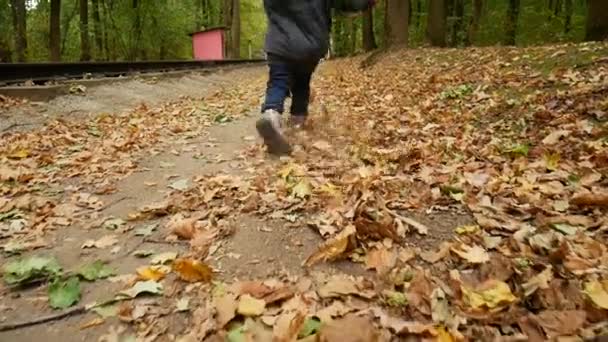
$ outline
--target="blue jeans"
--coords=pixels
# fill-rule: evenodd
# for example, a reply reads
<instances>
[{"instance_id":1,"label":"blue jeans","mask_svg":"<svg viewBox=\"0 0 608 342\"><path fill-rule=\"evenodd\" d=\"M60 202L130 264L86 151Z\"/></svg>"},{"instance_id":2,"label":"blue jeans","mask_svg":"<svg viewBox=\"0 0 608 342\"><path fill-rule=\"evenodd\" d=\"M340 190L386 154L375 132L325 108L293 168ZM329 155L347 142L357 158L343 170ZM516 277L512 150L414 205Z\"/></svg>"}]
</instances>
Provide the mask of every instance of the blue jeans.
<instances>
[{"instance_id":1,"label":"blue jeans","mask_svg":"<svg viewBox=\"0 0 608 342\"><path fill-rule=\"evenodd\" d=\"M289 61L273 55L268 55L269 67L269 79L267 86L265 102L262 108L262 112L272 109L280 113L284 113L284 104L285 100L290 93L292 97L291 114L295 116L306 116L308 113L308 109L310 93L310 85L311 77L319 62L318 60L308 61Z\"/></svg>"}]
</instances>

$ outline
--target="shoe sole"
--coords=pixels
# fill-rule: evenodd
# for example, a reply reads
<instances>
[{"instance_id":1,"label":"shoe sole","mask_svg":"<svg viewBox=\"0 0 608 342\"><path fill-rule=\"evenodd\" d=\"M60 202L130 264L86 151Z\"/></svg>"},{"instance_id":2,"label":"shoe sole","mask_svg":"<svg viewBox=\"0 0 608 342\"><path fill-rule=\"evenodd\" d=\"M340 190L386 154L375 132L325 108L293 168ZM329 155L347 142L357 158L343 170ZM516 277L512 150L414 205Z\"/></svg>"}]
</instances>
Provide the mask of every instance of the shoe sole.
<instances>
[{"instance_id":1,"label":"shoe sole","mask_svg":"<svg viewBox=\"0 0 608 342\"><path fill-rule=\"evenodd\" d=\"M285 138L278 132L274 128L270 120L263 118L256 121L256 128L261 137L263 138L264 142L268 149L268 152L275 155L285 155L291 153L291 148L289 144Z\"/></svg>"}]
</instances>

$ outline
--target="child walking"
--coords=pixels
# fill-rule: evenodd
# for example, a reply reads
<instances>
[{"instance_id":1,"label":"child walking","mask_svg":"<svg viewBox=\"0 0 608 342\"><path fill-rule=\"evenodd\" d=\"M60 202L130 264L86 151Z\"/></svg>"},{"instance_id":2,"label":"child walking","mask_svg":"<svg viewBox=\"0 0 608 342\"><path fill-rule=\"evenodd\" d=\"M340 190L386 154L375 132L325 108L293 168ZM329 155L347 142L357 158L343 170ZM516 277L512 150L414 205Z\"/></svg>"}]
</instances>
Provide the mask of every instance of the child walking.
<instances>
[{"instance_id":1,"label":"child walking","mask_svg":"<svg viewBox=\"0 0 608 342\"><path fill-rule=\"evenodd\" d=\"M264 6L268 22L268 30L266 35L265 46L269 68L269 78L267 86L265 101L262 108L262 116L255 124L259 134L263 138L270 154L288 154L292 149L283 134L281 116L284 110L284 103L287 96L291 93L292 99L290 122L296 127L301 127L307 119L310 94L310 84L311 78L320 60L328 51L330 34L332 9L347 12L364 11L374 4L375 0L264 0Z\"/></svg>"}]
</instances>

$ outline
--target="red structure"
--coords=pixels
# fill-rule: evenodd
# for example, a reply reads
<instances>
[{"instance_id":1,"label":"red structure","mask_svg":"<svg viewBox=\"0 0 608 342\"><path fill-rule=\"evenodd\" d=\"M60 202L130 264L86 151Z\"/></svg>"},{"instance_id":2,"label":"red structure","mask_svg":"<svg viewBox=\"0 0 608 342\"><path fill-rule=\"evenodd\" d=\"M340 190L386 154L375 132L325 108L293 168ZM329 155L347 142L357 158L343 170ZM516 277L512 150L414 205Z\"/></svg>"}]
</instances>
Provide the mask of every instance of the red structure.
<instances>
[{"instance_id":1,"label":"red structure","mask_svg":"<svg viewBox=\"0 0 608 342\"><path fill-rule=\"evenodd\" d=\"M193 55L195 60L221 60L225 59L225 35L226 29L223 27L216 27L191 33L193 48Z\"/></svg>"}]
</instances>

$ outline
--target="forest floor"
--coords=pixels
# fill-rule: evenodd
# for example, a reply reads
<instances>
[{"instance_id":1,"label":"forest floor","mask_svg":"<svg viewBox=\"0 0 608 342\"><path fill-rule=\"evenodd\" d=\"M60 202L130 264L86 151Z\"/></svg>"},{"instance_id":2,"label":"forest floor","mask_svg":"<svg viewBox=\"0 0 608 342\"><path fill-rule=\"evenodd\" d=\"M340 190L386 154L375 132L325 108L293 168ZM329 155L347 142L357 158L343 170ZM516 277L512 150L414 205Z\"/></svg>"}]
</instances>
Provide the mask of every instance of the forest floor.
<instances>
[{"instance_id":1,"label":"forest floor","mask_svg":"<svg viewBox=\"0 0 608 342\"><path fill-rule=\"evenodd\" d=\"M295 148L291 157L268 157L254 130L266 79L265 67L251 67L203 76L194 74L173 80L130 81L87 89L84 94L61 97L44 104L0 97L0 235L2 274L0 313L0 341L269 341L510 340L541 341L557 337L579 340L608 334L608 44L585 44L528 48L436 49L405 50L324 62L314 80L315 97L307 130L287 132ZM50 322L32 324L48 315Z\"/></svg>"}]
</instances>

